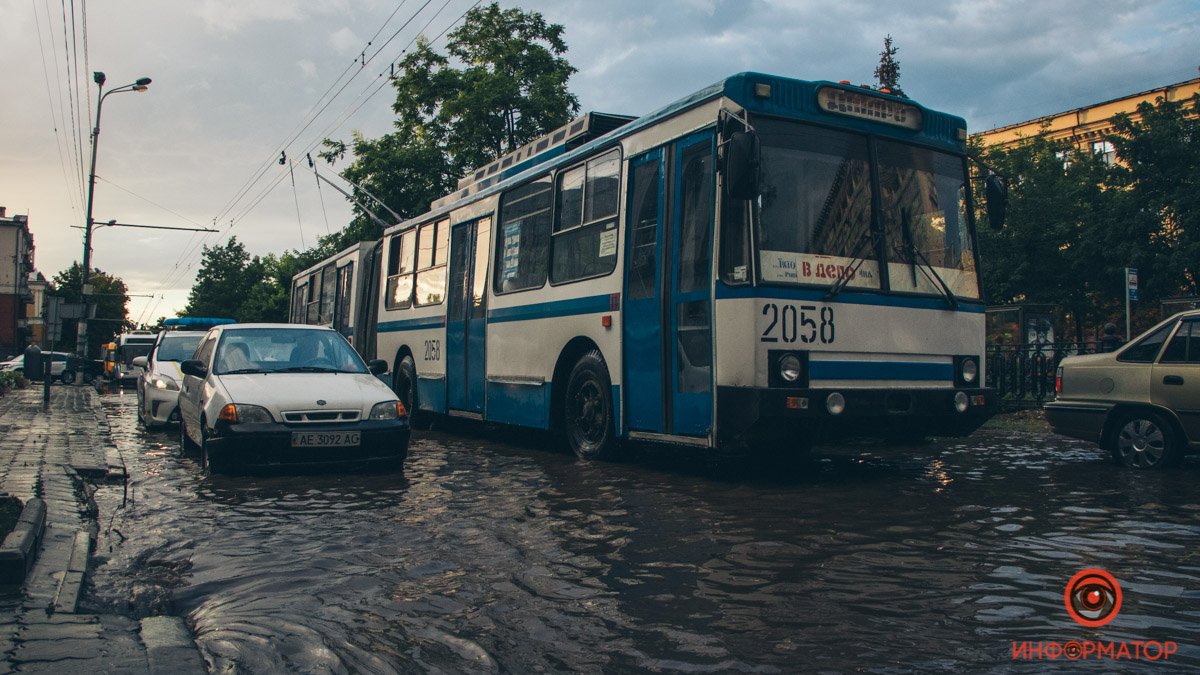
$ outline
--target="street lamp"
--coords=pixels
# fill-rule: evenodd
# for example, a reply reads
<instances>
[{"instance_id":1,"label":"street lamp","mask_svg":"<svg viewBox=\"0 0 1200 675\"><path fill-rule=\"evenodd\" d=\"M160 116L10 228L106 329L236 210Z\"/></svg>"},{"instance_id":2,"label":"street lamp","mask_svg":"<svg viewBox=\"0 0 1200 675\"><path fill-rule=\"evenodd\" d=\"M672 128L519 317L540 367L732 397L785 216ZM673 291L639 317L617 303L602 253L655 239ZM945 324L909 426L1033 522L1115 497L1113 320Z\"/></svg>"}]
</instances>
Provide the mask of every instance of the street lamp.
<instances>
[{"instance_id":1,"label":"street lamp","mask_svg":"<svg viewBox=\"0 0 1200 675\"><path fill-rule=\"evenodd\" d=\"M96 158L102 106L105 98L111 94L132 91L145 92L152 80L146 76L132 83L111 89L107 92L102 92L107 76L102 72L96 71L93 75L94 82L98 85L99 98L97 104L96 121L92 136L92 152L86 213L81 290L83 314L79 322L76 349L77 353L87 357L86 349L88 314L88 297L86 290L90 275L91 242L93 225L93 203L96 172Z\"/></svg>"}]
</instances>

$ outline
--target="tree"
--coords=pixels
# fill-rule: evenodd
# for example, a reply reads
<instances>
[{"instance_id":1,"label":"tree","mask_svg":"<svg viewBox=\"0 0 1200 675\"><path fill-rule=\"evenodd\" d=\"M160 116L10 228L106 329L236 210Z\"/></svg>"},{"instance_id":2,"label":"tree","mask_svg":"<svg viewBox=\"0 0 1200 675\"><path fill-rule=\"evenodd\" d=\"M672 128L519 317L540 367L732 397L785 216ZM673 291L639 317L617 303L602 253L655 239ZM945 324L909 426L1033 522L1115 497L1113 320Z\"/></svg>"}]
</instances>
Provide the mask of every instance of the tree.
<instances>
[{"instance_id":1,"label":"tree","mask_svg":"<svg viewBox=\"0 0 1200 675\"><path fill-rule=\"evenodd\" d=\"M1115 133L1109 137L1121 162L1115 169L1114 182L1128 191L1130 200L1136 207L1130 214L1155 242L1159 256L1138 265L1140 292L1149 291L1149 297L1158 298L1179 295L1200 295L1200 94L1187 101L1173 102L1160 98L1154 105L1147 102L1138 105L1139 122L1126 114L1118 115L1114 122Z\"/></svg>"},{"instance_id":2,"label":"tree","mask_svg":"<svg viewBox=\"0 0 1200 675\"><path fill-rule=\"evenodd\" d=\"M898 48L893 46L892 37L889 33L884 40L884 48L880 55L880 61L874 73L880 89L886 89L897 96L906 97L905 93L899 86L898 82L900 75L900 63L894 57L898 52Z\"/></svg>"},{"instance_id":3,"label":"tree","mask_svg":"<svg viewBox=\"0 0 1200 675\"><path fill-rule=\"evenodd\" d=\"M88 303L95 308L95 314L88 324L86 354L93 355L98 353L101 345L112 341L116 335L134 327L129 321L127 307L129 298L126 284L119 278L94 268L88 278L93 290ZM54 276L49 294L61 298L67 303L81 303L82 264L77 262ZM76 345L78 326L74 323L64 322L59 345Z\"/></svg>"},{"instance_id":4,"label":"tree","mask_svg":"<svg viewBox=\"0 0 1200 675\"><path fill-rule=\"evenodd\" d=\"M424 212L430 202L449 192L459 177L568 122L579 109L577 98L567 89L567 80L576 71L562 55L567 51L561 24L548 24L539 13L514 9L504 10L494 3L467 11L462 26L448 35L447 56L436 52L426 39L419 39L414 50L402 59L394 84L397 94L393 107L395 132L371 141L356 133L350 143L328 139L321 156L332 165L352 150L355 160L344 172L345 177L366 188L406 219ZM321 245L333 253L359 241L378 238L381 228L356 206L356 217L346 230ZM356 189L356 196L366 204L370 200Z\"/></svg>"},{"instance_id":5,"label":"tree","mask_svg":"<svg viewBox=\"0 0 1200 675\"><path fill-rule=\"evenodd\" d=\"M1114 315L1113 300L1120 297L1121 269L1127 263L1119 252L1125 251L1137 261L1153 254L1147 237L1140 237L1127 229L1128 223L1121 215L1128 207L1124 194L1109 187L1109 168L1099 157L1089 153L1077 153L1071 145L1038 135L1013 146L988 148L982 152L984 160L1009 180L1009 204L1005 227L997 233L985 227L978 230L986 300L994 304L1022 302L1055 304L1073 316L1077 340L1083 340L1083 327L1095 325Z\"/></svg>"},{"instance_id":6,"label":"tree","mask_svg":"<svg viewBox=\"0 0 1200 675\"><path fill-rule=\"evenodd\" d=\"M236 237L231 237L224 245L204 246L201 265L188 299L188 303L183 311L182 316L219 317L228 317L242 320L242 306L252 289L263 281L265 272L262 260L256 256L252 258Z\"/></svg>"}]
</instances>

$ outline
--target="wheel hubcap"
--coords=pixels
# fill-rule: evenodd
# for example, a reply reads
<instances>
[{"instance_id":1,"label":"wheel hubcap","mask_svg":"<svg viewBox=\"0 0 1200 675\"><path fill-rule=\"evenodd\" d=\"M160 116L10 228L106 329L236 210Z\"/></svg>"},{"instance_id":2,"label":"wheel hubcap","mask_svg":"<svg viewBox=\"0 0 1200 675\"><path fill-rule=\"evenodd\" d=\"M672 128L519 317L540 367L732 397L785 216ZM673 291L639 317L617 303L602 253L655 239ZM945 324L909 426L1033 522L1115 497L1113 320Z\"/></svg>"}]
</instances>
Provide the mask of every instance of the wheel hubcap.
<instances>
[{"instance_id":1,"label":"wheel hubcap","mask_svg":"<svg viewBox=\"0 0 1200 675\"><path fill-rule=\"evenodd\" d=\"M583 383L575 393L573 398L572 413L573 426L578 432L579 437L590 443L598 442L603 438L604 430L604 404L598 387L594 381L588 381Z\"/></svg>"},{"instance_id":2,"label":"wheel hubcap","mask_svg":"<svg viewBox=\"0 0 1200 675\"><path fill-rule=\"evenodd\" d=\"M1151 421L1144 419L1135 419L1125 424L1119 434L1117 444L1122 457L1128 464L1138 467L1151 467L1157 465L1162 459L1165 453L1165 439L1162 430Z\"/></svg>"}]
</instances>

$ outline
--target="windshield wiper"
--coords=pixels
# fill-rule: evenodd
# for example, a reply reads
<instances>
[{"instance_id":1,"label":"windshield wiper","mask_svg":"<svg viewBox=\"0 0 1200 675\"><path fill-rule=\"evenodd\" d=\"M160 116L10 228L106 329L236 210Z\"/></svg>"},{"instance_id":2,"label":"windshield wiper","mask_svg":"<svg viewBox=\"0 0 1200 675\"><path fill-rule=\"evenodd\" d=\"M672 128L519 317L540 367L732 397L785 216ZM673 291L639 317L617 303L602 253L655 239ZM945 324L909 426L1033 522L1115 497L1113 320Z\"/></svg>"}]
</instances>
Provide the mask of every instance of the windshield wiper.
<instances>
[{"instance_id":1,"label":"windshield wiper","mask_svg":"<svg viewBox=\"0 0 1200 675\"><path fill-rule=\"evenodd\" d=\"M921 261L921 271L945 298L950 309L957 309L958 305L957 298L936 269L914 243L909 222L910 216L906 209L901 211L901 224L904 246L896 246L903 253L907 253L912 271L914 290L916 286L916 279L917 259Z\"/></svg>"},{"instance_id":2,"label":"windshield wiper","mask_svg":"<svg viewBox=\"0 0 1200 675\"><path fill-rule=\"evenodd\" d=\"M870 251L863 251L864 245L873 241L871 230L867 228L852 249L852 259L847 268L847 272L839 277L831 286L824 297L824 301L829 301L837 296L857 273L858 270L866 259Z\"/></svg>"},{"instance_id":3,"label":"windshield wiper","mask_svg":"<svg viewBox=\"0 0 1200 675\"><path fill-rule=\"evenodd\" d=\"M328 372L337 373L346 372L336 368L317 366L291 366L293 367L284 368L275 372L317 372L326 373Z\"/></svg>"},{"instance_id":4,"label":"windshield wiper","mask_svg":"<svg viewBox=\"0 0 1200 675\"><path fill-rule=\"evenodd\" d=\"M258 368L240 368L242 369L227 370L220 373L220 375L241 374L250 374L265 373L269 371Z\"/></svg>"}]
</instances>

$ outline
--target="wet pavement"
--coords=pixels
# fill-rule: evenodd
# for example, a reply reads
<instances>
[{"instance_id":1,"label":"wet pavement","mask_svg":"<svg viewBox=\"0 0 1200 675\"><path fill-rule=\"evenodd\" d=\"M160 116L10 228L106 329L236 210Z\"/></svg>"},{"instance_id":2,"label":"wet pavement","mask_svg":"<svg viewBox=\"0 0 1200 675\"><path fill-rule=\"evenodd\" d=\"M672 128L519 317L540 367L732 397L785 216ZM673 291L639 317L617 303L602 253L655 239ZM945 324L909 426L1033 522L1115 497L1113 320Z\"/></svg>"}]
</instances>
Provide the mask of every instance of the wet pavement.
<instances>
[{"instance_id":1,"label":"wet pavement","mask_svg":"<svg viewBox=\"0 0 1200 675\"><path fill-rule=\"evenodd\" d=\"M99 614L176 615L184 617L209 668L217 672L596 672L995 671L1078 667L1064 659L1033 664L1013 662L1014 642L1174 640L1179 650L1165 662L1088 663L1101 669L1191 670L1200 669L1200 462L1195 457L1169 473L1126 473L1088 444L1023 432L982 431L969 438L903 448L846 445L819 449L820 459L794 474L707 468L688 451L649 449L622 463L579 463L536 442L497 441L484 429L415 433L405 473L205 477L194 457L180 457L176 429L149 433L135 424L134 396L129 391L99 397L130 475L129 484L98 488L99 533L82 607ZM1125 602L1112 624L1091 630L1071 621L1063 606L1063 588L1075 571L1103 567L1120 580Z\"/></svg>"}]
</instances>

